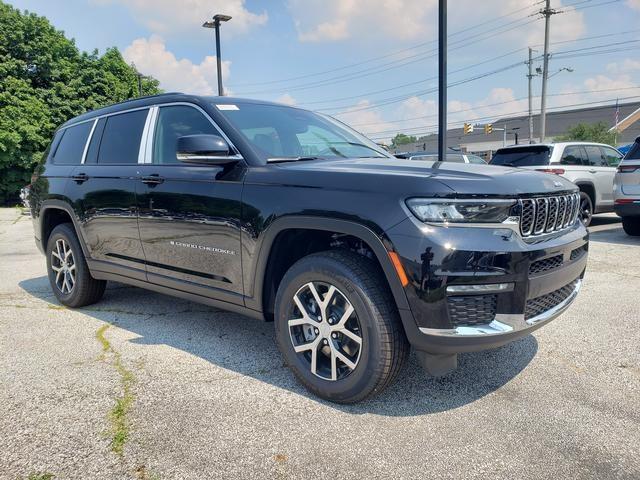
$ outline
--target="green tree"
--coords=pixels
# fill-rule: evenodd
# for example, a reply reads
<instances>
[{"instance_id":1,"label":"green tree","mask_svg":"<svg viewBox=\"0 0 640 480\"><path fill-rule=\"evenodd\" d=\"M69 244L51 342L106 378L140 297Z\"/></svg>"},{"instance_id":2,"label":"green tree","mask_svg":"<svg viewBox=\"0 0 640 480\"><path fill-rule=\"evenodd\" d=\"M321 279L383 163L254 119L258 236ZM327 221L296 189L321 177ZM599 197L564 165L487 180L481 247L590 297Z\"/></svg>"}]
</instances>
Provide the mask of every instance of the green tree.
<instances>
[{"instance_id":1,"label":"green tree","mask_svg":"<svg viewBox=\"0 0 640 480\"><path fill-rule=\"evenodd\" d=\"M570 127L565 135L555 137L555 141L583 141L607 144L615 146L615 132L609 132L609 127L606 122L602 122L594 123L579 123Z\"/></svg>"},{"instance_id":2,"label":"green tree","mask_svg":"<svg viewBox=\"0 0 640 480\"><path fill-rule=\"evenodd\" d=\"M15 201L20 188L29 182L30 176L46 149L56 128L67 120L86 111L138 96L138 72L124 61L117 48L109 48L101 57L97 51L90 53L80 52L73 41L65 37L64 33L55 29L46 18L27 12L22 12L0 1L0 204ZM142 77L142 93L146 95L160 93L156 79Z\"/></svg>"},{"instance_id":3,"label":"green tree","mask_svg":"<svg viewBox=\"0 0 640 480\"><path fill-rule=\"evenodd\" d=\"M392 147L396 147L402 145L416 142L417 140L418 139L414 136L407 135L402 133L398 133L392 140Z\"/></svg>"}]
</instances>

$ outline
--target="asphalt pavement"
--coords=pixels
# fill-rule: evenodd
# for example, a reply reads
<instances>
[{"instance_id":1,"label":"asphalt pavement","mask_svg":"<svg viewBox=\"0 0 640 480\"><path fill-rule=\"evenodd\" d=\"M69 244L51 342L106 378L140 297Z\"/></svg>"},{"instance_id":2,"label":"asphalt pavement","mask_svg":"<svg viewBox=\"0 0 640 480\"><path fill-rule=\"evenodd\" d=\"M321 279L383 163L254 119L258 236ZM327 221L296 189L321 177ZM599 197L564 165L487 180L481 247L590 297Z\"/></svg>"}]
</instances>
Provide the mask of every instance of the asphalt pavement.
<instances>
[{"instance_id":1,"label":"asphalt pavement","mask_svg":"<svg viewBox=\"0 0 640 480\"><path fill-rule=\"evenodd\" d=\"M0 478L108 479L309 478L515 479L640 478L640 239L626 236L616 216L596 217L592 231L589 264L582 292L569 312L530 336L494 351L462 355L456 372L440 380L426 376L413 356L398 381L380 396L355 406L341 406L318 400L301 388L283 364L274 342L273 325L211 308L120 284L110 284L102 302L76 311L61 307L52 294L45 273L45 260L35 247L30 219L15 209L0 210Z\"/></svg>"}]
</instances>

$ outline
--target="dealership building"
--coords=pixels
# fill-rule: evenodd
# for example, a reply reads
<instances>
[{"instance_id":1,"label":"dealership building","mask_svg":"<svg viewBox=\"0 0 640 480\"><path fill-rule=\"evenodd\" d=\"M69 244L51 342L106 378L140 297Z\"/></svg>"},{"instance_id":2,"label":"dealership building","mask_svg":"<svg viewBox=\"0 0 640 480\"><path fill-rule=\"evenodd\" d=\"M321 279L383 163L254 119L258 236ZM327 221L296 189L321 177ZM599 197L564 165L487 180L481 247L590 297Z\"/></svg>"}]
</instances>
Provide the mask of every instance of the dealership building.
<instances>
[{"instance_id":1,"label":"dealership building","mask_svg":"<svg viewBox=\"0 0 640 480\"><path fill-rule=\"evenodd\" d=\"M496 129L507 128L507 145L515 145L516 133L520 144L530 143L529 134L529 117L525 115L497 119L491 123L494 129L492 133L486 134L482 125L476 126L472 133L464 134L463 128L459 128L448 130L447 137L447 144L450 148L480 155L485 158L491 158L492 153L504 146L504 132ZM569 128L579 123L592 123L603 122L610 126L614 125L616 117L616 108L619 108L618 117L620 122L640 108L640 102L616 104L577 109L547 112L546 132L547 141L551 141L555 137L566 134ZM401 145L394 149L394 153L417 151L424 151L437 152L438 144L438 134L431 134L420 138L418 142ZM619 134L617 140L619 146L631 143L640 135L640 121L636 121ZM533 118L534 131L533 143L539 143L539 128L540 114L535 114Z\"/></svg>"}]
</instances>

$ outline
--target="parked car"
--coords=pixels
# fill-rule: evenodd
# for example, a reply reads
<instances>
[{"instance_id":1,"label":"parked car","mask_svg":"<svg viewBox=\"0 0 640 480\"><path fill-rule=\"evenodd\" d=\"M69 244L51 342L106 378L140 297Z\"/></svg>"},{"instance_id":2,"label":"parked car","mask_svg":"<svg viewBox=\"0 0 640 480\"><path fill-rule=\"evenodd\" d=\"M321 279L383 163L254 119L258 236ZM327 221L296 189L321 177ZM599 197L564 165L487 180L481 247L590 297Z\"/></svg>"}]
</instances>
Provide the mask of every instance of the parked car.
<instances>
[{"instance_id":1,"label":"parked car","mask_svg":"<svg viewBox=\"0 0 640 480\"><path fill-rule=\"evenodd\" d=\"M480 164L486 164L487 162L480 157L472 154L464 153L447 153L445 160L447 162ZM412 160L425 160L438 161L438 154L436 153L409 152L409 153L398 154L394 155L398 158Z\"/></svg>"},{"instance_id":2,"label":"parked car","mask_svg":"<svg viewBox=\"0 0 640 480\"><path fill-rule=\"evenodd\" d=\"M45 254L50 285L59 302L74 309L99 301L110 279L274 322L277 342L285 360L302 384L320 397L337 402L356 402L381 391L392 382L407 360L411 345L427 372L441 376L456 368L458 353L498 347L528 334L563 313L578 295L587 261L588 233L578 220L579 189L567 180L524 170L444 162L431 169L429 163L396 159L368 139L330 117L284 105L232 98L165 94L126 102L77 116L57 129L46 161L36 173L31 198L36 243ZM540 205L549 205L554 215L543 215Z\"/></svg>"},{"instance_id":3,"label":"parked car","mask_svg":"<svg viewBox=\"0 0 640 480\"><path fill-rule=\"evenodd\" d=\"M639 136L622 161L618 166L614 182L614 210L622 219L623 227L626 233L633 236L640 236L640 138Z\"/></svg>"},{"instance_id":4,"label":"parked car","mask_svg":"<svg viewBox=\"0 0 640 480\"><path fill-rule=\"evenodd\" d=\"M563 142L561 143L512 146L498 149L490 161L490 165L510 166L519 167L556 174L565 178L576 184L580 190L581 203L580 208L580 217L586 226L590 225L593 214L611 212L614 206L613 195L613 182L616 169L622 158L622 154L612 147L604 144L581 142Z\"/></svg>"},{"instance_id":5,"label":"parked car","mask_svg":"<svg viewBox=\"0 0 640 480\"><path fill-rule=\"evenodd\" d=\"M30 191L30 185L27 185L20 190L20 192L19 196L23 207L28 210L30 209L29 199Z\"/></svg>"}]
</instances>

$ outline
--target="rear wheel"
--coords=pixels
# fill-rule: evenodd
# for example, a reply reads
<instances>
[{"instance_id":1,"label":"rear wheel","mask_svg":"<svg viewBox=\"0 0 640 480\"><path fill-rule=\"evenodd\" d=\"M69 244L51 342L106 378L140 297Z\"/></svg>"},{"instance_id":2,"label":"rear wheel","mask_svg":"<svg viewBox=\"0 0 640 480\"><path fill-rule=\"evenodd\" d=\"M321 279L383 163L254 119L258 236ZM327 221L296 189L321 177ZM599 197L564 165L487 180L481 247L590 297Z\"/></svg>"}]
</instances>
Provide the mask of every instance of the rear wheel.
<instances>
[{"instance_id":1,"label":"rear wheel","mask_svg":"<svg viewBox=\"0 0 640 480\"><path fill-rule=\"evenodd\" d=\"M90 273L81 247L75 232L71 224L65 223L55 227L48 239L46 253L48 277L53 291L61 304L74 308L85 306L96 302L103 296L107 281L93 279Z\"/></svg>"},{"instance_id":2,"label":"rear wheel","mask_svg":"<svg viewBox=\"0 0 640 480\"><path fill-rule=\"evenodd\" d=\"M593 203L590 196L586 192L580 191L580 207L579 216L581 220L585 227L589 226L591 222L593 213Z\"/></svg>"},{"instance_id":3,"label":"rear wheel","mask_svg":"<svg viewBox=\"0 0 640 480\"><path fill-rule=\"evenodd\" d=\"M631 236L640 236L640 217L623 217L622 220L623 228L626 233Z\"/></svg>"},{"instance_id":4,"label":"rear wheel","mask_svg":"<svg viewBox=\"0 0 640 480\"><path fill-rule=\"evenodd\" d=\"M365 257L346 251L328 251L305 257L293 265L285 275L278 290L275 307L276 335L279 347L288 365L302 384L316 395L328 400L341 403L355 403L380 392L394 380L407 358L409 347L392 297L377 265Z\"/></svg>"}]
</instances>

